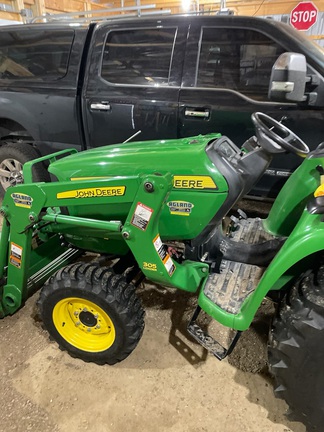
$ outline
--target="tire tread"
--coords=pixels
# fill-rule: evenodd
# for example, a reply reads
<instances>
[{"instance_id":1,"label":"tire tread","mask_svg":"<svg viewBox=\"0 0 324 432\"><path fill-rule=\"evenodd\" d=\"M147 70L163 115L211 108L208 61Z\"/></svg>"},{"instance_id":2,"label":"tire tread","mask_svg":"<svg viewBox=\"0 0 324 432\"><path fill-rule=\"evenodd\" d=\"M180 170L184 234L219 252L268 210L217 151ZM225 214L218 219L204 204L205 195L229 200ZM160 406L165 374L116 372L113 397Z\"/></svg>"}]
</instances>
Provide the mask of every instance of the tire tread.
<instances>
[{"instance_id":1,"label":"tire tread","mask_svg":"<svg viewBox=\"0 0 324 432\"><path fill-rule=\"evenodd\" d=\"M277 390L276 394L285 399L288 404L293 410L296 418L315 430L321 431L324 423L324 408L323 404L324 392L324 372L322 373L322 363L324 356L323 340L324 336L324 289L323 266L316 272L308 272L298 280L280 306L279 314L274 318L269 338L269 365L270 371L275 377ZM277 367L283 364L287 367ZM323 388L322 392L319 382Z\"/></svg>"},{"instance_id":2,"label":"tire tread","mask_svg":"<svg viewBox=\"0 0 324 432\"><path fill-rule=\"evenodd\" d=\"M144 327L144 312L140 301L136 294L134 285L127 283L124 276L114 274L111 268L107 267L100 268L97 264L74 263L61 269L55 274L51 276L44 286L40 294L37 304L45 327L53 338L59 343L60 349L67 350L72 357L78 357L85 361L91 361L101 365L105 363L113 364L126 358L134 349L137 345L143 333ZM125 342L122 350L112 357L109 352L109 349L96 356L86 351L82 351L68 344L64 339L57 336L53 330L52 319L47 316L48 305L55 293L64 290L68 290L75 285L80 292L87 293L100 299L106 304L118 311L119 316L124 324L125 329Z\"/></svg>"}]
</instances>

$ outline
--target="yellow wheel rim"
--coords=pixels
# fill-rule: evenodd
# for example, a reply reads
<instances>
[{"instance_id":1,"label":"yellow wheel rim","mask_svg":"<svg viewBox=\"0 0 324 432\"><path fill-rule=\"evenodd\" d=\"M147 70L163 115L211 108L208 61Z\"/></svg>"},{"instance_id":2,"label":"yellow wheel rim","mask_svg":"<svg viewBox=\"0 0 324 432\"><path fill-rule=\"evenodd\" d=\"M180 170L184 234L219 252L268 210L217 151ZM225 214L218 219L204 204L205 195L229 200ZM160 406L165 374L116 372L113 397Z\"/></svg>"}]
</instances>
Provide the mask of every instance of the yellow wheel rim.
<instances>
[{"instance_id":1,"label":"yellow wheel rim","mask_svg":"<svg viewBox=\"0 0 324 432\"><path fill-rule=\"evenodd\" d=\"M63 299L55 305L52 316L55 327L59 333L68 343L81 350L89 352L99 352L107 350L115 342L115 328L113 322L105 311L93 302L80 298L73 297Z\"/></svg>"}]
</instances>

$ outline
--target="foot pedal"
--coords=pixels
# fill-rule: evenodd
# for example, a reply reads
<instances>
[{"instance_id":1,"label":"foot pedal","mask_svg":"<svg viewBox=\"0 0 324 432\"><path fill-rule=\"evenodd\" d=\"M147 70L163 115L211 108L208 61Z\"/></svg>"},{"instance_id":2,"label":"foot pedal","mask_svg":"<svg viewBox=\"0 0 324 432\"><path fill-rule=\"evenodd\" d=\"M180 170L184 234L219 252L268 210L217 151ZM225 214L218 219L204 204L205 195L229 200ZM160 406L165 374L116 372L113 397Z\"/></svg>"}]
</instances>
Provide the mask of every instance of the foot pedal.
<instances>
[{"instance_id":1,"label":"foot pedal","mask_svg":"<svg viewBox=\"0 0 324 432\"><path fill-rule=\"evenodd\" d=\"M244 218L235 221L235 230L231 234L230 239L237 242L242 242L248 244L256 244L264 242L278 238L269 233L264 230L263 225L263 220L260 218Z\"/></svg>"},{"instance_id":2,"label":"foot pedal","mask_svg":"<svg viewBox=\"0 0 324 432\"><path fill-rule=\"evenodd\" d=\"M206 349L210 352L217 358L220 360L222 360L228 355L232 352L242 332L237 331L228 348L224 347L211 336L204 332L196 322L196 321L201 310L202 309L198 306L195 311L194 315L188 325L187 330L192 337Z\"/></svg>"}]
</instances>

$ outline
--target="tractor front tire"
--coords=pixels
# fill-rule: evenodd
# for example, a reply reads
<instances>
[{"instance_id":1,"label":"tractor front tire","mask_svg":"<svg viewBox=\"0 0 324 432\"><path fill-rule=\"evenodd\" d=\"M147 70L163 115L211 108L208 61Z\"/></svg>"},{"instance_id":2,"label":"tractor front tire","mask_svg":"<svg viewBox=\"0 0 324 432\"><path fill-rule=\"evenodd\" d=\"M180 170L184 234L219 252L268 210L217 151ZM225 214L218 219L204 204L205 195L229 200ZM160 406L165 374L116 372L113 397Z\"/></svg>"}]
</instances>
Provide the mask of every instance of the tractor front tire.
<instances>
[{"instance_id":1,"label":"tractor front tire","mask_svg":"<svg viewBox=\"0 0 324 432\"><path fill-rule=\"evenodd\" d=\"M283 397L294 412L296 418L315 430L322 431L324 422L324 370L323 366L324 358L324 267L320 267L317 271L309 272L296 283L280 307L278 316L274 320L270 334L269 349L269 360L270 370L276 379L276 396Z\"/></svg>"},{"instance_id":2,"label":"tractor front tire","mask_svg":"<svg viewBox=\"0 0 324 432\"><path fill-rule=\"evenodd\" d=\"M93 362L99 364L114 364L123 360L132 352L137 345L142 335L144 327L144 312L136 295L134 286L126 282L123 276L117 275L108 267L99 267L93 264L77 263L62 268L47 281L41 292L38 305L41 318L46 329L62 350L66 350L71 356L79 358L87 362Z\"/></svg>"}]
</instances>

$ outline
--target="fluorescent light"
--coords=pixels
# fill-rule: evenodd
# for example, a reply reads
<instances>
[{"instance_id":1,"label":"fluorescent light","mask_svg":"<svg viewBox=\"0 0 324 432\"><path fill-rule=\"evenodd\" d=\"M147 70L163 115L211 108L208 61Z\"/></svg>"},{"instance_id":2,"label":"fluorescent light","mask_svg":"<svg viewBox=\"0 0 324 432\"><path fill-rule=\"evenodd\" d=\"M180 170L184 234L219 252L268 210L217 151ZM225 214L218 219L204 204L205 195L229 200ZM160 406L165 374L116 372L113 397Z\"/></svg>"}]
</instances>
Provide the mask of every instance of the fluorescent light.
<instances>
[{"instance_id":1,"label":"fluorescent light","mask_svg":"<svg viewBox=\"0 0 324 432\"><path fill-rule=\"evenodd\" d=\"M189 11L190 9L191 4L191 0L182 0L182 7L185 11Z\"/></svg>"}]
</instances>

